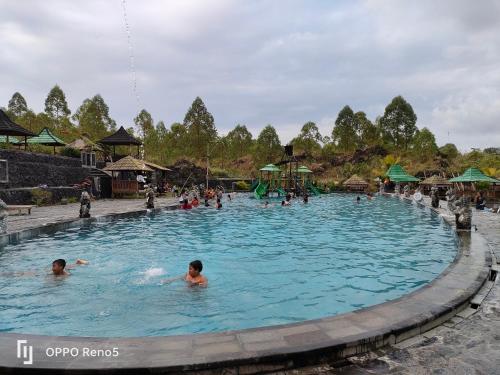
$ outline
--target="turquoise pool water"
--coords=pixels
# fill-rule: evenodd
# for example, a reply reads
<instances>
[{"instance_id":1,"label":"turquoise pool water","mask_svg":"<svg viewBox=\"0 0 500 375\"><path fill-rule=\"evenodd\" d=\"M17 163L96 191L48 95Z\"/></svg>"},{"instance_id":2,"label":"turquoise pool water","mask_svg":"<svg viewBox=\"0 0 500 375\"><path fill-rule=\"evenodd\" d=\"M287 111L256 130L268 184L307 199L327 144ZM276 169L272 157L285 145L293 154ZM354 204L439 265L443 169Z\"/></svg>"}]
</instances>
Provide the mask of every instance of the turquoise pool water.
<instances>
[{"instance_id":1,"label":"turquoise pool water","mask_svg":"<svg viewBox=\"0 0 500 375\"><path fill-rule=\"evenodd\" d=\"M333 195L312 197L308 205L296 202L290 207L275 206L265 209L247 195L239 195L232 201L223 200L223 209L200 208L189 211L174 211L75 229L37 238L0 249L0 332L80 336L153 336L220 331L295 322L338 314L394 299L426 284L444 270L456 254L456 236L439 217L400 199L379 197L369 202L363 197L360 204L355 203L355 195ZM181 281L163 285L159 281L185 273L189 261L202 259L209 282L209 288L189 288ZM80 258L88 259L91 264L71 270L72 275L61 279L48 275L51 261L62 257L70 261Z\"/></svg>"}]
</instances>

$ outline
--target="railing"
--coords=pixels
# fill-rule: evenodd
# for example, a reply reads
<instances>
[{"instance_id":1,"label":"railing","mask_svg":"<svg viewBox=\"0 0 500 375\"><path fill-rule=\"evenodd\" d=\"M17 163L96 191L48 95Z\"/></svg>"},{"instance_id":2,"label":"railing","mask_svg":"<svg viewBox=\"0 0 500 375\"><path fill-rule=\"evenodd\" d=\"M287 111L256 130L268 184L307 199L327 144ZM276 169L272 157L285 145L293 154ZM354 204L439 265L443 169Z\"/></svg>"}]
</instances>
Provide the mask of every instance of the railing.
<instances>
[{"instance_id":1,"label":"railing","mask_svg":"<svg viewBox=\"0 0 500 375\"><path fill-rule=\"evenodd\" d=\"M139 189L138 183L137 181L119 180L113 179L112 182L112 190L113 194L134 193L132 194L138 193Z\"/></svg>"}]
</instances>

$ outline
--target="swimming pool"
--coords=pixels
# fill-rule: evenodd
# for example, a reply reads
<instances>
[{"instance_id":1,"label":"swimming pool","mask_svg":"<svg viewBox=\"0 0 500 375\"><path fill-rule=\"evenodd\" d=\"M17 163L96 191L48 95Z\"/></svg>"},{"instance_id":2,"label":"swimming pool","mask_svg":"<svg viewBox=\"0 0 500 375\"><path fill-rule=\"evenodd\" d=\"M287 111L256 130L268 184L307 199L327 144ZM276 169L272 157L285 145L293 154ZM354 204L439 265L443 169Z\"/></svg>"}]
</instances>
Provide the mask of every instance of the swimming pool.
<instances>
[{"instance_id":1,"label":"swimming pool","mask_svg":"<svg viewBox=\"0 0 500 375\"><path fill-rule=\"evenodd\" d=\"M221 331L295 322L343 313L396 298L420 287L436 277L456 255L456 238L452 230L437 217L404 201L380 197L368 202L364 197L360 204L355 203L355 195L332 195L311 198L307 205L296 202L290 207L274 206L263 210L260 202L241 194L231 202L223 200L224 209L201 208L190 211L172 211L59 232L51 236L43 236L0 249L0 332L11 332L55 335L128 337L133 336L152 336ZM202 259L209 282L209 288L189 288L182 282L161 285L160 280L185 273L189 261ZM64 258L70 261L80 258L88 259L92 264L74 269L70 277L57 279L46 275L52 259ZM36 275L10 276L13 272L41 271Z\"/></svg>"}]
</instances>

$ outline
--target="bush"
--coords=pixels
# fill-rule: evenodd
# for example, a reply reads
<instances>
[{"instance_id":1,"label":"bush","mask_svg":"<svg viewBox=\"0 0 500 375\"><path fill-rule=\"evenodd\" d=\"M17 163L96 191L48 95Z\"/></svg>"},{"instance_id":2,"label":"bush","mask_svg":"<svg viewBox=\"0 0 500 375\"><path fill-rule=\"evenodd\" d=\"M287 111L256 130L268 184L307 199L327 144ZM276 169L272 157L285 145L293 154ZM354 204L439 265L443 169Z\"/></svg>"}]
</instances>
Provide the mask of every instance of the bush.
<instances>
[{"instance_id":1,"label":"bush","mask_svg":"<svg viewBox=\"0 0 500 375\"><path fill-rule=\"evenodd\" d=\"M244 191L250 190L250 186L247 182L243 181L237 181L235 184L235 189L238 190L246 190Z\"/></svg>"},{"instance_id":2,"label":"bush","mask_svg":"<svg viewBox=\"0 0 500 375\"><path fill-rule=\"evenodd\" d=\"M477 182L475 185L477 190L482 191L488 190L491 184L489 182L485 181L480 181L482 182Z\"/></svg>"},{"instance_id":3,"label":"bush","mask_svg":"<svg viewBox=\"0 0 500 375\"><path fill-rule=\"evenodd\" d=\"M51 203L52 199L52 194L50 191L46 191L42 189L38 188L32 190L32 202L38 206L48 205Z\"/></svg>"},{"instance_id":4,"label":"bush","mask_svg":"<svg viewBox=\"0 0 500 375\"><path fill-rule=\"evenodd\" d=\"M81 154L79 150L69 147L64 147L61 152L60 154L63 156L71 157L76 158L80 158L81 156Z\"/></svg>"}]
</instances>

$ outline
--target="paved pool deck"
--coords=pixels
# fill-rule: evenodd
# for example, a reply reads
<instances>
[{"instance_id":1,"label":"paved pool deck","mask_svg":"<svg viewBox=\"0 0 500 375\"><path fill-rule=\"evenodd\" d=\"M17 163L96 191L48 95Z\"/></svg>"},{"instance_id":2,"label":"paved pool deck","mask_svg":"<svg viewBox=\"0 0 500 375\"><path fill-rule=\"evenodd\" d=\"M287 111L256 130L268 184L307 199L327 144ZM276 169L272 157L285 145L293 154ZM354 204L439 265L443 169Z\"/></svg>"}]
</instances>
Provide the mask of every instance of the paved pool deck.
<instances>
[{"instance_id":1,"label":"paved pool deck","mask_svg":"<svg viewBox=\"0 0 500 375\"><path fill-rule=\"evenodd\" d=\"M390 353L408 349L394 349L384 352L388 347L397 348L407 344L411 339L423 337L465 318L479 310L469 307L487 285L491 269L491 245L496 236L485 237L481 234L489 231L487 219L481 222L475 217L478 232L460 234L459 253L454 262L434 281L418 290L395 300L342 315L292 324L212 334L134 338L107 338L61 337L0 333L0 373L35 373L40 370L53 374L79 373L178 373L185 372L209 374L291 373L354 371L373 373L382 367L382 374L397 368ZM94 202L92 210L93 219L77 219L78 204L34 209L31 217L9 217L10 234L0 238L0 242L13 242L94 221L110 221L115 217L145 215L144 200ZM24 364L23 359L16 356L16 340L25 339L33 347L34 365ZM76 348L79 353L76 357L50 357L48 350L55 347ZM367 353L378 353L383 357L358 365L351 361L351 367L335 368L340 362L360 360ZM120 357L83 356L86 348L104 351L117 348ZM176 200L157 201L159 209L171 209ZM498 331L491 336L493 341L498 340ZM308 367L317 363L325 365ZM484 341L477 341L480 347ZM382 197L378 199L398 199Z\"/></svg>"}]
</instances>

